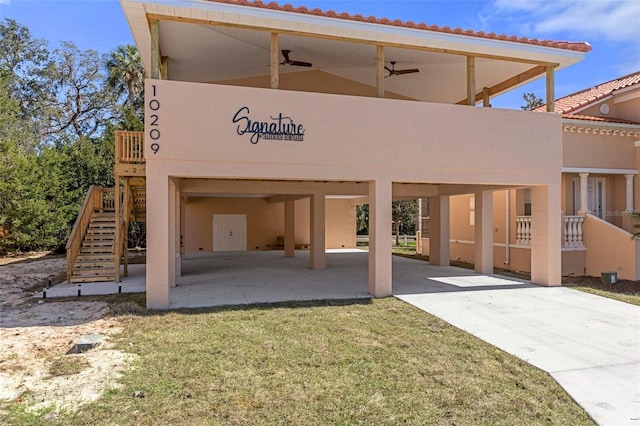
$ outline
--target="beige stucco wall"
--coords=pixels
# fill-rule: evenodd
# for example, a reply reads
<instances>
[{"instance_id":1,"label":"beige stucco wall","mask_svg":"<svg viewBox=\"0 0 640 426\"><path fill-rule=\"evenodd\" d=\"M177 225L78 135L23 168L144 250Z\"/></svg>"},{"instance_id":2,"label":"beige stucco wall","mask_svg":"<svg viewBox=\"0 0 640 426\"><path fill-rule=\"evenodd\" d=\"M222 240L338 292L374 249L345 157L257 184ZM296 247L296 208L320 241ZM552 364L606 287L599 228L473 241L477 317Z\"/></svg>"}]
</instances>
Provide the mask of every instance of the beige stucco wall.
<instances>
[{"instance_id":1,"label":"beige stucco wall","mask_svg":"<svg viewBox=\"0 0 640 426\"><path fill-rule=\"evenodd\" d=\"M563 167L592 168L636 169L634 139L629 137L599 135L580 133L563 132Z\"/></svg>"},{"instance_id":2,"label":"beige stucco wall","mask_svg":"<svg viewBox=\"0 0 640 426\"><path fill-rule=\"evenodd\" d=\"M147 184L147 214L148 258L154 260L147 264L147 302L150 307L168 307L168 288L175 283L176 223L176 200L181 194L190 197L196 192L201 196L233 194L239 192L229 186L241 182L245 194L287 194L311 196L315 201L332 195L367 196L375 207L370 215L377 238L369 253L369 291L375 295L389 295L391 288L391 245L389 229L393 183L429 184L430 191L442 191L441 200L448 200L446 190L474 193L474 185L514 186L534 186L539 208L533 215L539 224L531 252L533 282L545 285L560 285L560 224L555 212L560 212L561 122L560 115L386 99L146 79L145 141ZM272 127L276 121L293 122L304 135L304 140L270 140L253 138L251 131L245 132L249 120ZM332 211L316 201L312 216L310 266L314 269L323 269L326 233L319 221L322 212Z\"/></svg>"},{"instance_id":3,"label":"beige stucco wall","mask_svg":"<svg viewBox=\"0 0 640 426\"><path fill-rule=\"evenodd\" d=\"M157 112L147 108L148 122L154 121L150 114L158 115L157 128L161 136L155 142L160 146L156 154L147 156L147 174L173 175L183 177L244 177L268 179L283 178L345 180L368 180L384 178L399 182L428 182L504 184L514 183L543 184L556 181L560 165L560 119L559 115L430 103L252 88L147 79L148 103L156 101ZM280 112L304 126L304 142L260 140L257 144L250 143L250 134L238 135L238 124L231 121L242 106L250 106L250 118L255 121L268 121ZM405 154L436 151L439 155L407 155ZM147 148L150 153L152 138L146 137ZM462 144L466 155L460 155ZM155 129L148 125L147 133Z\"/></svg>"},{"instance_id":4,"label":"beige stucco wall","mask_svg":"<svg viewBox=\"0 0 640 426\"><path fill-rule=\"evenodd\" d=\"M187 252L206 251L212 251L212 218L214 214L247 214L247 250L267 250L271 246L276 245L278 236L284 236L284 202L269 203L267 199L260 198L208 197L191 197L185 207L186 214L184 244ZM326 203L326 216L325 220L326 232L326 248L355 248L355 209L349 200L336 200L328 199ZM309 230L309 198L295 201L295 243L308 245L310 241Z\"/></svg>"},{"instance_id":5,"label":"beige stucco wall","mask_svg":"<svg viewBox=\"0 0 640 426\"><path fill-rule=\"evenodd\" d=\"M375 86L367 85L322 71L318 70L282 73L279 76L279 90L286 90L358 96L373 97L377 97L377 90ZM228 85L261 88L270 88L270 75L260 76L245 78L212 82L212 83ZM401 99L410 100L412 99L389 91L385 91L385 97L391 99Z\"/></svg>"},{"instance_id":6,"label":"beige stucco wall","mask_svg":"<svg viewBox=\"0 0 640 426\"><path fill-rule=\"evenodd\" d=\"M586 269L586 250L573 250L569 251L562 251L562 274L566 276L570 275L581 276L585 275Z\"/></svg>"},{"instance_id":7,"label":"beige stucco wall","mask_svg":"<svg viewBox=\"0 0 640 426\"><path fill-rule=\"evenodd\" d=\"M592 106L580 111L578 114L585 115L609 117L622 119L636 122L640 121L640 88L638 88L633 91L627 91L623 93L618 93L613 99L609 98ZM609 112L605 115L600 112L600 106L605 103L609 108ZM634 100L634 92L636 97ZM623 101L620 100L622 97Z\"/></svg>"},{"instance_id":8,"label":"beige stucco wall","mask_svg":"<svg viewBox=\"0 0 640 426\"><path fill-rule=\"evenodd\" d=\"M620 279L640 280L640 240L632 240L629 233L597 218L589 214L585 216L584 230L584 240L587 248L586 261L587 275L598 276L604 271L616 271Z\"/></svg>"}]
</instances>

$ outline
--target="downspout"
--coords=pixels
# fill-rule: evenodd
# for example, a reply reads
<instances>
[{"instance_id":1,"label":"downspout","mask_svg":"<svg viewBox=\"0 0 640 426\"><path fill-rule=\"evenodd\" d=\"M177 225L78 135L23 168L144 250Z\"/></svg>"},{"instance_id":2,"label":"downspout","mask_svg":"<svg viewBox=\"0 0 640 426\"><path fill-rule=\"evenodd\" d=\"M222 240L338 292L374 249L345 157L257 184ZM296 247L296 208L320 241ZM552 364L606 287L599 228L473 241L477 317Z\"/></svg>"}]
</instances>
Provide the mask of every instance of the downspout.
<instances>
[{"instance_id":1,"label":"downspout","mask_svg":"<svg viewBox=\"0 0 640 426\"><path fill-rule=\"evenodd\" d=\"M505 229L505 258L504 265L510 265L510 192L509 188L506 192L506 204L505 208L506 212Z\"/></svg>"}]
</instances>

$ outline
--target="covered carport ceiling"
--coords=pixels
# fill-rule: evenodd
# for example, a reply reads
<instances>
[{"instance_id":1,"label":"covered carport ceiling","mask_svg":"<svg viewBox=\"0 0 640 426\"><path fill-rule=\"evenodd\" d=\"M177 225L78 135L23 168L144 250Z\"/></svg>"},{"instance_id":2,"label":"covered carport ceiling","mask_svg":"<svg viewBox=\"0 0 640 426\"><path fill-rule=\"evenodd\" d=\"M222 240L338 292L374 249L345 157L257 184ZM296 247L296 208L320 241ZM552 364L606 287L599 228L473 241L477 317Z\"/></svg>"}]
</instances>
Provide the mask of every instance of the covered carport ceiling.
<instances>
[{"instance_id":1,"label":"covered carport ceiling","mask_svg":"<svg viewBox=\"0 0 640 426\"><path fill-rule=\"evenodd\" d=\"M269 77L270 45L270 32L220 26L191 24L172 21L160 21L160 43L162 54L168 57L169 78L174 80L212 83L252 77ZM386 90L408 98L424 101L447 103L456 103L466 97L466 87L463 83L466 78L466 56L394 47L386 47L384 60L389 68L394 60L397 69L418 68L419 73L388 77L384 80ZM279 65L279 73L320 71L373 87L376 85L376 46L345 41L284 34L279 36L280 49L291 50L290 59L313 63L311 68L286 65ZM515 75L523 73L533 68L532 64L484 58L477 58L475 66L477 87L493 87ZM280 55L280 63L285 59Z\"/></svg>"}]
</instances>

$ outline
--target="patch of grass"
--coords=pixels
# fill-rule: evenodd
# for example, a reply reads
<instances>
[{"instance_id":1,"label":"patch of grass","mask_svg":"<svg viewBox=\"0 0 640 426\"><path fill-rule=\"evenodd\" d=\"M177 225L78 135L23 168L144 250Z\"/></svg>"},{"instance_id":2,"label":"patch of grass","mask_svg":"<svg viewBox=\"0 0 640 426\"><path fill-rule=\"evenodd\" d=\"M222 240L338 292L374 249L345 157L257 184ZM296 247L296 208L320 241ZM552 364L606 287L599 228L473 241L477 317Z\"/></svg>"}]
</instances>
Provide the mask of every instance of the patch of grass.
<instances>
[{"instance_id":1,"label":"patch of grass","mask_svg":"<svg viewBox=\"0 0 640 426\"><path fill-rule=\"evenodd\" d=\"M295 303L168 312L118 318L124 330L117 342L120 348L140 355L134 366L121 380L123 386L108 392L103 398L74 414L65 414L58 419L63 424L130 424L153 425L194 424L398 424L594 424L589 418L547 374L432 316L393 298L369 301Z\"/></svg>"},{"instance_id":2,"label":"patch of grass","mask_svg":"<svg viewBox=\"0 0 640 426\"><path fill-rule=\"evenodd\" d=\"M48 372L51 377L68 376L80 373L87 368L90 367L90 363L85 358L71 355L66 355L54 359L50 364Z\"/></svg>"},{"instance_id":3,"label":"patch of grass","mask_svg":"<svg viewBox=\"0 0 640 426\"><path fill-rule=\"evenodd\" d=\"M640 294L627 294L595 288L582 286L568 285L568 287L585 292L616 300L635 305L640 306Z\"/></svg>"}]
</instances>

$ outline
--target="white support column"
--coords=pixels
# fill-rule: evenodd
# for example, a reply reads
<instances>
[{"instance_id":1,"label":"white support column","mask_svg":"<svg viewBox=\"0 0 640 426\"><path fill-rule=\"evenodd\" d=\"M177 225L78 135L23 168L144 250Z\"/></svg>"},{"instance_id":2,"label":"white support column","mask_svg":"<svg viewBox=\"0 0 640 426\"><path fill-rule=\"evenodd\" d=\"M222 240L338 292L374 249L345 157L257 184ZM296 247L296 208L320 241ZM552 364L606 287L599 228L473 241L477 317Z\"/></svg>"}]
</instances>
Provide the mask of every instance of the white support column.
<instances>
[{"instance_id":1,"label":"white support column","mask_svg":"<svg viewBox=\"0 0 640 426\"><path fill-rule=\"evenodd\" d=\"M633 207L634 203L633 196L633 180L635 176L636 175L630 174L625 174L626 184L626 206L625 210L626 212L630 212L634 210Z\"/></svg>"},{"instance_id":2,"label":"white support column","mask_svg":"<svg viewBox=\"0 0 640 426\"><path fill-rule=\"evenodd\" d=\"M531 281L536 284L546 286L561 286L561 278L562 215L561 208L560 181L558 177L558 182L552 185L532 187L531 259Z\"/></svg>"},{"instance_id":3,"label":"white support column","mask_svg":"<svg viewBox=\"0 0 640 426\"><path fill-rule=\"evenodd\" d=\"M181 193L180 200L180 238L179 242L180 262L180 268L178 276L182 276L182 263L184 262L186 253L185 231L186 227L186 209L187 197Z\"/></svg>"},{"instance_id":4,"label":"white support column","mask_svg":"<svg viewBox=\"0 0 640 426\"><path fill-rule=\"evenodd\" d=\"M179 182L176 182L175 189L176 187L174 204L175 210L175 221L174 219L175 227L175 240L174 244L175 256L174 266L175 270L175 276L176 278L181 276L181 252L180 248L181 230L182 215L181 200L181 195ZM172 287L174 287L177 285L175 277Z\"/></svg>"},{"instance_id":5,"label":"white support column","mask_svg":"<svg viewBox=\"0 0 640 426\"><path fill-rule=\"evenodd\" d=\"M450 196L437 196L430 199L430 221L429 228L430 248L429 261L431 265L446 266L450 265Z\"/></svg>"},{"instance_id":6,"label":"white support column","mask_svg":"<svg viewBox=\"0 0 640 426\"><path fill-rule=\"evenodd\" d=\"M493 193L490 191L475 192L475 258L474 262L475 266L475 272L483 274L493 274Z\"/></svg>"},{"instance_id":7,"label":"white support column","mask_svg":"<svg viewBox=\"0 0 640 426\"><path fill-rule=\"evenodd\" d=\"M310 253L310 265L311 269L324 269L326 265L325 246L325 196L324 192L319 194L313 194L310 199Z\"/></svg>"},{"instance_id":8,"label":"white support column","mask_svg":"<svg viewBox=\"0 0 640 426\"><path fill-rule=\"evenodd\" d=\"M284 238L284 257L295 257L295 200L288 200L284 202L284 219L285 223Z\"/></svg>"},{"instance_id":9,"label":"white support column","mask_svg":"<svg viewBox=\"0 0 640 426\"><path fill-rule=\"evenodd\" d=\"M580 209L579 213L584 214L589 212L588 205L588 179L589 173L579 173L580 181Z\"/></svg>"},{"instance_id":10,"label":"white support column","mask_svg":"<svg viewBox=\"0 0 640 426\"><path fill-rule=\"evenodd\" d=\"M377 297L386 297L392 294L392 234L391 230L392 218L392 184L390 180L369 181L369 293Z\"/></svg>"},{"instance_id":11,"label":"white support column","mask_svg":"<svg viewBox=\"0 0 640 426\"><path fill-rule=\"evenodd\" d=\"M169 287L176 287L176 254L179 252L176 250L177 220L178 218L176 214L179 208L177 201L178 201L177 188L175 181L171 178L169 178L169 205L168 232L170 237L169 240L169 264L168 279Z\"/></svg>"},{"instance_id":12,"label":"white support column","mask_svg":"<svg viewBox=\"0 0 640 426\"><path fill-rule=\"evenodd\" d=\"M147 173L147 211L154 214L148 214L146 223L147 233L146 292L147 309L167 309L169 305L169 288L170 266L176 259L170 259L170 242L173 238L173 234L168 231L170 216L169 194L170 196L169 179L166 175L155 175Z\"/></svg>"}]
</instances>

